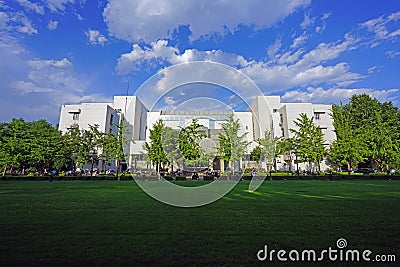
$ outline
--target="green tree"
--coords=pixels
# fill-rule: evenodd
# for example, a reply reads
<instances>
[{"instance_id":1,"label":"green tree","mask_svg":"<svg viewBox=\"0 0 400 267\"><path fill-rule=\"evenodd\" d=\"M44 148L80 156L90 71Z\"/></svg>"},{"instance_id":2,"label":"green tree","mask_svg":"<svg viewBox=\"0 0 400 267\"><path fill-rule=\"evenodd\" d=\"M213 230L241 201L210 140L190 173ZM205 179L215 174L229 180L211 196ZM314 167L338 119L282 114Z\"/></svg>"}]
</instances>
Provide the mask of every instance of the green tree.
<instances>
[{"instance_id":1,"label":"green tree","mask_svg":"<svg viewBox=\"0 0 400 267\"><path fill-rule=\"evenodd\" d=\"M261 148L261 160L265 161L267 172L271 172L272 166L273 166L275 162L276 148L277 138L274 138L271 133L267 129L264 133L264 137L257 140L257 142Z\"/></svg>"},{"instance_id":2,"label":"green tree","mask_svg":"<svg viewBox=\"0 0 400 267\"><path fill-rule=\"evenodd\" d=\"M64 167L66 165L59 162L65 163L65 145L61 133L50 124L44 120L26 122L21 119L13 119L10 123L0 123L0 165L3 170L3 176L7 171L14 172L25 173L29 168L29 171L46 172L51 169Z\"/></svg>"},{"instance_id":3,"label":"green tree","mask_svg":"<svg viewBox=\"0 0 400 267\"><path fill-rule=\"evenodd\" d=\"M250 153L250 160L255 161L258 163L259 163L261 158L262 149L259 145L255 147Z\"/></svg>"},{"instance_id":4,"label":"green tree","mask_svg":"<svg viewBox=\"0 0 400 267\"><path fill-rule=\"evenodd\" d=\"M178 141L178 145L180 152L186 160L193 161L199 160L203 153L203 151L199 143L206 136L201 128L202 126L199 124L197 119L193 119L190 125L182 128L179 133Z\"/></svg>"},{"instance_id":5,"label":"green tree","mask_svg":"<svg viewBox=\"0 0 400 267\"><path fill-rule=\"evenodd\" d=\"M287 161L289 171L293 170L292 169L293 153L295 150L294 143L295 143L293 138L284 138L286 139L281 139L277 140L276 153L276 155L283 155L286 159L287 157L286 163Z\"/></svg>"},{"instance_id":6,"label":"green tree","mask_svg":"<svg viewBox=\"0 0 400 267\"><path fill-rule=\"evenodd\" d=\"M81 167L85 164L87 159L86 157L85 148L82 144L82 138L83 132L79 129L78 125L72 125L68 130L65 135L65 141L70 158L71 163L70 164L73 169L74 174L76 171L77 166Z\"/></svg>"},{"instance_id":7,"label":"green tree","mask_svg":"<svg viewBox=\"0 0 400 267\"><path fill-rule=\"evenodd\" d=\"M117 129L117 133L111 133L111 136L107 136L106 142L104 144L104 148L110 156L110 160L115 160L117 165L117 170L116 175L117 173L118 180L120 180L119 174L121 171L121 163L127 159L129 155L129 144L134 143L134 139L127 137L131 135L130 131L129 131L127 123L123 119L121 122L114 125Z\"/></svg>"},{"instance_id":8,"label":"green tree","mask_svg":"<svg viewBox=\"0 0 400 267\"><path fill-rule=\"evenodd\" d=\"M298 129L290 129L294 136L295 151L302 161L308 162L310 172L312 167L312 163L317 164L318 168L318 172L320 172L320 163L326 154L326 150L324 144L323 136L322 132L320 128L314 125L313 118L308 118L303 112L294 122Z\"/></svg>"},{"instance_id":9,"label":"green tree","mask_svg":"<svg viewBox=\"0 0 400 267\"><path fill-rule=\"evenodd\" d=\"M399 144L400 117L398 108L393 106L393 104L389 102L380 103L377 99L373 99L366 94L352 96L348 104L338 107L334 107L332 115L334 119L335 132L337 133L337 141L332 145L330 158L342 164L346 161L348 166L354 166L360 163L365 163L367 158L371 168L376 167L382 171L388 170L392 167L398 166L399 158L398 154ZM347 124L343 126L340 116L346 111L346 118Z\"/></svg>"},{"instance_id":10,"label":"green tree","mask_svg":"<svg viewBox=\"0 0 400 267\"><path fill-rule=\"evenodd\" d=\"M53 169L57 169L62 168L64 164L60 164L61 162L65 163L64 159L65 155L64 143L62 139L61 133L55 128L51 124L44 120L40 120L27 123L27 132L26 137L29 141L29 147L30 167L36 169L36 171L43 172L51 171ZM55 163L59 163L56 166Z\"/></svg>"},{"instance_id":11,"label":"green tree","mask_svg":"<svg viewBox=\"0 0 400 267\"><path fill-rule=\"evenodd\" d=\"M27 129L27 125L23 119L14 119L8 123L3 123L1 126L1 154L1 161L4 168L3 171L3 176L8 170L12 173L15 169L18 171L25 168L29 161L29 144L26 139Z\"/></svg>"},{"instance_id":12,"label":"green tree","mask_svg":"<svg viewBox=\"0 0 400 267\"><path fill-rule=\"evenodd\" d=\"M246 152L246 149L249 143L245 140L247 132L243 134L239 134L241 129L240 124L238 119L234 119L233 115L230 115L226 121L226 122L222 124L222 128L223 132L218 135L219 145L218 152L221 158L221 159L228 160L231 166L235 171L235 163L241 160L244 156Z\"/></svg>"},{"instance_id":13,"label":"green tree","mask_svg":"<svg viewBox=\"0 0 400 267\"><path fill-rule=\"evenodd\" d=\"M148 158L156 167L156 172L160 172L161 168L161 165L164 164L168 163L168 159L163 147L162 134L165 127L165 126L162 120L158 120L154 125L153 123L153 127L150 131L149 138L151 141L150 143L146 142L144 143L143 148L146 152L146 154Z\"/></svg>"},{"instance_id":14,"label":"green tree","mask_svg":"<svg viewBox=\"0 0 400 267\"><path fill-rule=\"evenodd\" d=\"M171 171L173 172L173 167L175 162L179 167L179 162L181 161L183 156L180 152L179 147L179 131L173 129L169 127L164 127L162 133L162 139L163 149L166 155L168 162L171 167Z\"/></svg>"},{"instance_id":15,"label":"green tree","mask_svg":"<svg viewBox=\"0 0 400 267\"><path fill-rule=\"evenodd\" d=\"M336 163L338 167L346 165L349 173L356 164L364 160L365 151L365 147L362 140L359 129L355 125L350 110L345 108L341 105L333 105L332 110L331 116L333 119L333 125L335 129L336 139L330 146L330 152L328 158L331 162Z\"/></svg>"}]
</instances>

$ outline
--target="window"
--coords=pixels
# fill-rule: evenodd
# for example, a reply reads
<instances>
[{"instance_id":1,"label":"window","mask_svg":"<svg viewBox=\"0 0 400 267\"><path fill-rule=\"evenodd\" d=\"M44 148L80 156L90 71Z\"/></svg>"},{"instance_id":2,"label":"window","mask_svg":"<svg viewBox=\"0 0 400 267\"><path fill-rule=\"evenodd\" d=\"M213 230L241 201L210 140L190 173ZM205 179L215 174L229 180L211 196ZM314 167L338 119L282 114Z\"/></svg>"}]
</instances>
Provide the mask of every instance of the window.
<instances>
[{"instance_id":1,"label":"window","mask_svg":"<svg viewBox=\"0 0 400 267\"><path fill-rule=\"evenodd\" d=\"M248 130L248 126L245 126L246 130Z\"/></svg>"},{"instance_id":2,"label":"window","mask_svg":"<svg viewBox=\"0 0 400 267\"><path fill-rule=\"evenodd\" d=\"M320 113L314 113L314 119L316 120L320 120Z\"/></svg>"},{"instance_id":3,"label":"window","mask_svg":"<svg viewBox=\"0 0 400 267\"><path fill-rule=\"evenodd\" d=\"M113 114L111 114L110 117L110 123L112 126L113 122Z\"/></svg>"},{"instance_id":4,"label":"window","mask_svg":"<svg viewBox=\"0 0 400 267\"><path fill-rule=\"evenodd\" d=\"M73 113L73 120L79 120L79 113Z\"/></svg>"},{"instance_id":5,"label":"window","mask_svg":"<svg viewBox=\"0 0 400 267\"><path fill-rule=\"evenodd\" d=\"M276 113L278 110L277 109L273 109L273 113Z\"/></svg>"}]
</instances>

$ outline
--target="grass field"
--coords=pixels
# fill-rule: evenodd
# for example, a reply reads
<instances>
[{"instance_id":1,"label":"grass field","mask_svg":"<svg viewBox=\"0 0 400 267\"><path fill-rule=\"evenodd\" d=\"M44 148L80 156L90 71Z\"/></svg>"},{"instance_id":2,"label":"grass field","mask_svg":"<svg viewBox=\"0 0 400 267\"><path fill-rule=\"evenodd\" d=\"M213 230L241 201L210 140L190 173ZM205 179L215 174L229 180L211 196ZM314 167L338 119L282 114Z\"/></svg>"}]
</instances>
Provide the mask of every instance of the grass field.
<instances>
[{"instance_id":1,"label":"grass field","mask_svg":"<svg viewBox=\"0 0 400 267\"><path fill-rule=\"evenodd\" d=\"M16 182L2 181L0 185L0 266L15 265L100 265L105 266L126 265L189 266L194 265L205 266L237 266L273 265L279 262L259 262L255 254L267 244L269 249L280 249L291 250L314 249L318 251L329 247L336 248L336 239L345 238L348 244L347 249L371 250L375 254L395 254L399 265L400 223L400 181L267 181L254 193L247 192L248 182L241 182L228 195L214 203L199 208L179 208L166 205L149 197L133 182L86 181L64 182ZM193 185L198 182L179 182L183 185ZM301 263L285 263L296 266Z\"/></svg>"}]
</instances>

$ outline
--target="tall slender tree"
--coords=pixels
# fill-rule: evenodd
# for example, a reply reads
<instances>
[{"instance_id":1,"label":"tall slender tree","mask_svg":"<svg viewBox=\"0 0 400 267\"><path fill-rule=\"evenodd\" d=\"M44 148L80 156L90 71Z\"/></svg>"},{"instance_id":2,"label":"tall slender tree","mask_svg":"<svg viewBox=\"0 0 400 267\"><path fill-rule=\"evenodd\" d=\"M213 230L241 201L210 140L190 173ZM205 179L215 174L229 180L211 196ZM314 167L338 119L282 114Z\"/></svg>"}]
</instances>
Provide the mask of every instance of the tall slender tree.
<instances>
[{"instance_id":1,"label":"tall slender tree","mask_svg":"<svg viewBox=\"0 0 400 267\"><path fill-rule=\"evenodd\" d=\"M230 115L226 121L226 122L222 124L222 128L223 132L219 134L218 139L220 144L218 150L219 154L222 159L227 159L233 170L235 171L235 162L239 162L240 160L244 158L249 143L246 139L247 132L240 134L241 127L238 119L234 119L233 115Z\"/></svg>"},{"instance_id":2,"label":"tall slender tree","mask_svg":"<svg viewBox=\"0 0 400 267\"><path fill-rule=\"evenodd\" d=\"M150 131L149 139L152 141L150 143L146 142L144 143L143 148L146 152L146 154L148 158L156 167L156 172L160 172L161 168L161 165L164 164L168 163L168 159L164 150L163 145L162 136L163 130L165 126L162 120L158 120L154 125L153 123L153 127Z\"/></svg>"},{"instance_id":3,"label":"tall slender tree","mask_svg":"<svg viewBox=\"0 0 400 267\"><path fill-rule=\"evenodd\" d=\"M257 142L261 148L261 160L263 160L264 161L266 166L267 172L271 172L272 166L275 165L276 147L277 142L277 138L273 137L271 132L267 130L267 131L264 132L264 137L258 139Z\"/></svg>"},{"instance_id":4,"label":"tall slender tree","mask_svg":"<svg viewBox=\"0 0 400 267\"><path fill-rule=\"evenodd\" d=\"M310 172L312 169L312 162L318 166L318 171L320 171L320 162L326 154L326 150L324 144L323 136L322 132L320 128L314 125L313 118L308 118L303 112L294 122L298 129L289 129L294 135L294 140L295 148L296 152L300 159L308 163Z\"/></svg>"}]
</instances>

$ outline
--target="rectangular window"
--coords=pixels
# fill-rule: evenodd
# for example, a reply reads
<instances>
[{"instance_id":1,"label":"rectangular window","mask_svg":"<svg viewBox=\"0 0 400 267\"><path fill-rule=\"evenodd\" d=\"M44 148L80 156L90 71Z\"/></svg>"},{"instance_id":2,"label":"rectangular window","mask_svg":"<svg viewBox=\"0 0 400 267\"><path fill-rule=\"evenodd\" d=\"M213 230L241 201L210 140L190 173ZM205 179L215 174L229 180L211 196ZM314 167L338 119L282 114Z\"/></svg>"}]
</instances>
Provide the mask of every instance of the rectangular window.
<instances>
[{"instance_id":1,"label":"rectangular window","mask_svg":"<svg viewBox=\"0 0 400 267\"><path fill-rule=\"evenodd\" d=\"M79 113L73 113L73 120L79 120Z\"/></svg>"},{"instance_id":2,"label":"rectangular window","mask_svg":"<svg viewBox=\"0 0 400 267\"><path fill-rule=\"evenodd\" d=\"M320 113L315 113L314 116L315 121L316 120L320 120Z\"/></svg>"},{"instance_id":3,"label":"rectangular window","mask_svg":"<svg viewBox=\"0 0 400 267\"><path fill-rule=\"evenodd\" d=\"M111 114L110 117L110 125L114 124L113 123L113 114Z\"/></svg>"}]
</instances>

